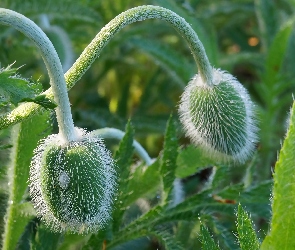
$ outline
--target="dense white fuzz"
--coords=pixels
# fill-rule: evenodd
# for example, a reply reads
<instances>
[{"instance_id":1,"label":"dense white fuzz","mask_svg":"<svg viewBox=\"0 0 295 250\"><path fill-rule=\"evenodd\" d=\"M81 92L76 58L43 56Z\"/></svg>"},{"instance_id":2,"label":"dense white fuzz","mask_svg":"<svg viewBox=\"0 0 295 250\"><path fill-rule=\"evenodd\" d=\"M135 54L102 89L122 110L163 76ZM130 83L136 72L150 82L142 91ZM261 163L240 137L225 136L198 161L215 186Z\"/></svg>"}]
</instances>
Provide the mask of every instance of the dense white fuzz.
<instances>
[{"instance_id":1,"label":"dense white fuzz","mask_svg":"<svg viewBox=\"0 0 295 250\"><path fill-rule=\"evenodd\" d=\"M180 119L182 123L187 136L196 144L213 157L222 160L233 160L237 162L242 163L250 156L254 149L255 143L257 139L256 135L257 131L256 122L254 118L254 105L250 99L249 95L244 87L231 75L218 69L213 69L213 86L208 86L201 78L198 74L190 81L181 97L179 108Z\"/></svg>"},{"instance_id":2,"label":"dense white fuzz","mask_svg":"<svg viewBox=\"0 0 295 250\"><path fill-rule=\"evenodd\" d=\"M90 136L84 130L75 128L78 139L78 141L72 142L65 144L62 137L58 134L51 135L41 142L34 152L34 156L31 163L29 184L32 201L39 217L49 226L54 230L60 232L67 230L71 232L83 233L94 232L104 227L111 217L112 207L116 191L116 179L115 164L110 153L106 148L102 140L96 137Z\"/></svg>"}]
</instances>

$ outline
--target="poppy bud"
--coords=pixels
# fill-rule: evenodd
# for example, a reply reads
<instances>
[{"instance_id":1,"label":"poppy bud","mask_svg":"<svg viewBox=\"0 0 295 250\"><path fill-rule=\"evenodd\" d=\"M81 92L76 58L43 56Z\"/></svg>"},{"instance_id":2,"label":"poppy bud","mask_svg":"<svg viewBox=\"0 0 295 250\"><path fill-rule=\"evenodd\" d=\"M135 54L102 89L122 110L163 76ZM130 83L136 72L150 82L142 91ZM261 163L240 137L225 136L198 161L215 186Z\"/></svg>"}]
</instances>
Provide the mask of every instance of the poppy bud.
<instances>
[{"instance_id":1,"label":"poppy bud","mask_svg":"<svg viewBox=\"0 0 295 250\"><path fill-rule=\"evenodd\" d=\"M250 156L254 149L254 145L256 141L256 135L257 129L254 117L254 106L246 90L232 75L217 69L213 69L213 82L212 86L208 86L198 74L190 81L181 97L179 108L180 119L182 123L187 136L197 145L201 147L205 152L210 154L211 157L223 160L231 160L242 163Z\"/></svg>"},{"instance_id":2,"label":"poppy bud","mask_svg":"<svg viewBox=\"0 0 295 250\"><path fill-rule=\"evenodd\" d=\"M102 140L98 138L88 136L84 130L80 129L76 129L80 134L77 141L68 142L65 145L59 134L54 134L43 140L35 151L35 154L31 163L30 176L30 192L35 209L42 220L56 231L61 231L68 230L73 232L84 233L95 231L104 227L111 217L112 206L115 195L116 187L116 173L114 168L115 164L110 153L106 148Z\"/></svg>"}]
</instances>

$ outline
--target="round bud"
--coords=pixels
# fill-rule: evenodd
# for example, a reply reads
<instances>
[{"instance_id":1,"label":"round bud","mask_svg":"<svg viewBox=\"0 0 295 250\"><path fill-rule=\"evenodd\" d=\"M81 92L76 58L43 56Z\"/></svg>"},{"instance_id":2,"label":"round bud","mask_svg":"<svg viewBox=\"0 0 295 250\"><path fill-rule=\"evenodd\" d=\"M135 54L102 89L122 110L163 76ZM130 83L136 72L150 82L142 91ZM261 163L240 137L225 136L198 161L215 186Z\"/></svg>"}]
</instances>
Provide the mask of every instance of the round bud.
<instances>
[{"instance_id":1,"label":"round bud","mask_svg":"<svg viewBox=\"0 0 295 250\"><path fill-rule=\"evenodd\" d=\"M242 163L250 156L254 149L254 145L256 141L256 134L257 130L256 123L254 119L254 106L246 90L233 76L218 69L213 69L213 86L209 86L201 80L200 75L196 75L189 83L182 95L179 109L180 119L187 135L195 144L200 146L205 152L210 154L211 157L223 160L232 160Z\"/></svg>"},{"instance_id":2,"label":"round bud","mask_svg":"<svg viewBox=\"0 0 295 250\"><path fill-rule=\"evenodd\" d=\"M102 140L98 138L89 137L85 131L79 129L80 137L78 141L70 142L65 145L58 134L52 135L42 141L36 150L31 164L30 173L30 194L38 216L48 225L56 231L61 231L68 230L72 232L84 233L96 231L104 227L111 217L112 205L116 190L116 173L114 168L115 164L110 153L106 148Z\"/></svg>"}]
</instances>

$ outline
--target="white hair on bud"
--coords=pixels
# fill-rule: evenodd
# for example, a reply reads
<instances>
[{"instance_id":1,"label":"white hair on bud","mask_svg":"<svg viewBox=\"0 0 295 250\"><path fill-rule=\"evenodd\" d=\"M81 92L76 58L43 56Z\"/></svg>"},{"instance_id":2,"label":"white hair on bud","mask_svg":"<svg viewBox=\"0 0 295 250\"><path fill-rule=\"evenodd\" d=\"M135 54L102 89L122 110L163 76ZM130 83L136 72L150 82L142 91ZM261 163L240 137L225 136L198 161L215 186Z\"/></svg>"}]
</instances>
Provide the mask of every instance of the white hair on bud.
<instances>
[{"instance_id":1,"label":"white hair on bud","mask_svg":"<svg viewBox=\"0 0 295 250\"><path fill-rule=\"evenodd\" d=\"M36 210L37 214L45 224L57 232L68 231L74 233L83 233L95 232L100 229L102 229L111 218L112 206L117 187L116 180L115 163L108 149L106 148L102 139L95 137L88 136L88 133L82 129L75 128L77 135L79 135L79 140L74 142L70 142L69 145L65 145L62 137L58 134L51 135L40 142L38 147L34 150L34 156L31 162L30 171L29 185L32 202ZM81 218L76 218L77 216L72 208L72 202L79 198L77 194L66 195L61 194L61 204L58 208L65 216L64 221L62 221L55 216L44 196L42 189L42 183L41 170L46 161L45 157L49 149L53 146L60 146L61 150L65 148L72 148L82 146L91 146L91 152L83 152L81 159L77 164L76 169L89 167L94 162L98 162L101 168L97 168L97 171L91 173L99 183L103 191L100 195L99 206L95 211L95 215L85 215L85 219L81 223ZM75 181L73 178L77 178L79 180L79 176L74 176L75 170L66 172L61 164L59 164L62 160L62 153L58 153L58 157L49 160L54 164L57 178L57 182L62 190L67 189L69 183ZM93 183L83 183L83 188L87 187L87 190L84 189L81 198L83 202L90 202L88 208L92 207L90 203L94 200L93 192L96 187ZM79 182L75 184L79 186Z\"/></svg>"},{"instance_id":2,"label":"white hair on bud","mask_svg":"<svg viewBox=\"0 0 295 250\"><path fill-rule=\"evenodd\" d=\"M213 86L208 86L201 78L198 74L190 81L181 97L179 108L180 120L183 126L187 136L191 139L193 143L200 147L213 158L226 161L231 160L235 162L242 163L253 153L257 136L257 130L256 121L254 118L254 105L246 89L230 74L218 69L213 69ZM223 89L231 90L231 94ZM235 96L235 99L230 98Z\"/></svg>"}]
</instances>

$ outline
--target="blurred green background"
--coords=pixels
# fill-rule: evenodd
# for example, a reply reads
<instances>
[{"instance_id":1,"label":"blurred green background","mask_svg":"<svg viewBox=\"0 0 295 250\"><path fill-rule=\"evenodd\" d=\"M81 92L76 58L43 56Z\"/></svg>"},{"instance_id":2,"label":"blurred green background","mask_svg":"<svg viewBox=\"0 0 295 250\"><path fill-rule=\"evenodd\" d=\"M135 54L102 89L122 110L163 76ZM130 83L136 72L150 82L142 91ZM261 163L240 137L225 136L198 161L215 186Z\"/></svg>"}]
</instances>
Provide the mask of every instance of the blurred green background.
<instances>
[{"instance_id":1,"label":"blurred green background","mask_svg":"<svg viewBox=\"0 0 295 250\"><path fill-rule=\"evenodd\" d=\"M55 1L35 0L24 1L18 0L8 1L0 0L0 7L8 8L21 13L33 20L44 29L52 40L63 62L73 62L104 25L121 12L133 7L148 4L158 5L170 9L184 18L196 31L206 50L209 59L213 67L225 70L234 75L247 89L256 104L259 128L259 141L256 152L252 160L243 166L235 166L228 171L226 185L240 182L248 170L251 172L248 176L253 184L271 179L271 173L277 158L277 154L287 129L289 110L292 103L292 94L295 88L295 33L293 29L295 0L155 0L151 1L137 0ZM135 137L153 157L157 157L162 148L165 126L171 112L177 121L177 105L184 87L197 71L194 61L187 44L168 24L159 20L150 20L130 25L122 30L106 47L100 56L83 77L69 93L75 125L92 130L105 127L112 127L124 130L125 125L130 117L135 129ZM17 31L8 27L0 26L0 58L1 68L13 63L13 67L20 67L18 72L21 76L41 82L45 91L50 86L45 67L39 52L30 41ZM183 180L187 194L196 192L201 184L206 180L213 169L209 168ZM267 219L259 219L258 226L262 239L268 229ZM190 142L184 135L178 122L179 143L185 146ZM57 27L68 42L60 41L60 37L48 29L48 25ZM0 165L6 166L8 158L6 150L0 150ZM3 142L9 142L9 128L0 133ZM4 103L1 108L2 113L9 111L13 107Z\"/></svg>"}]
</instances>

